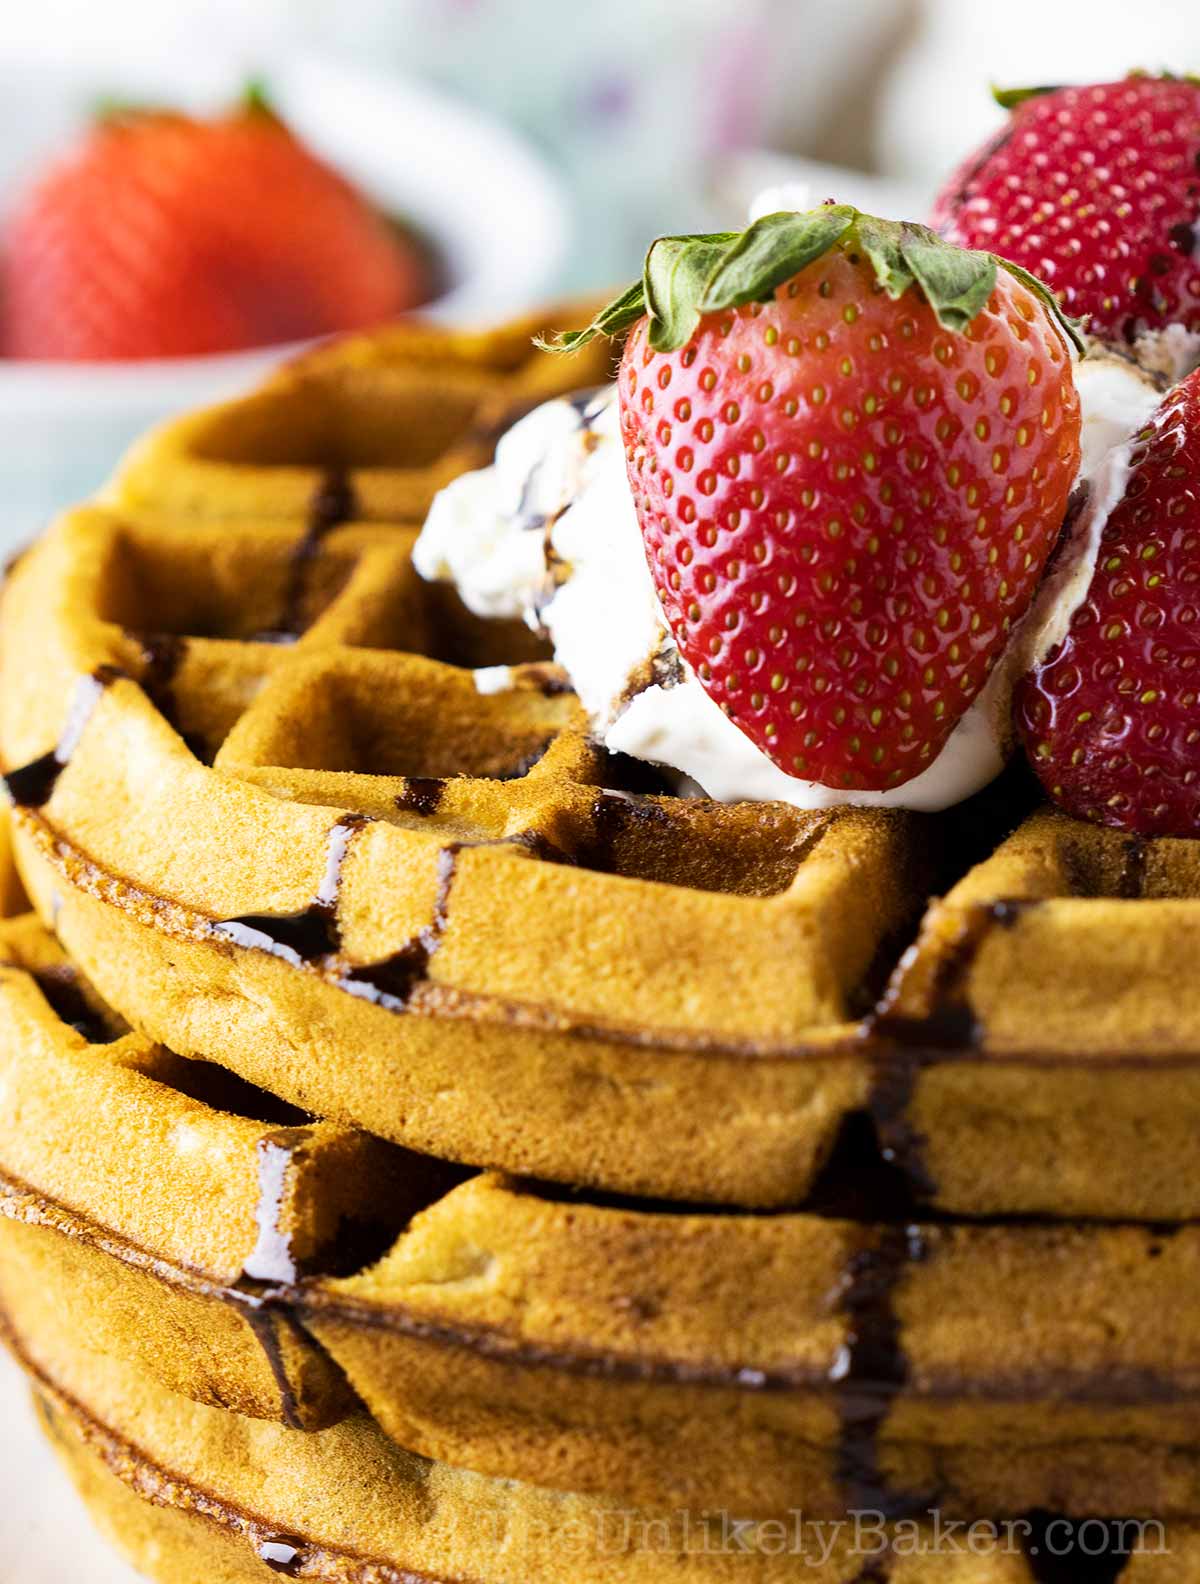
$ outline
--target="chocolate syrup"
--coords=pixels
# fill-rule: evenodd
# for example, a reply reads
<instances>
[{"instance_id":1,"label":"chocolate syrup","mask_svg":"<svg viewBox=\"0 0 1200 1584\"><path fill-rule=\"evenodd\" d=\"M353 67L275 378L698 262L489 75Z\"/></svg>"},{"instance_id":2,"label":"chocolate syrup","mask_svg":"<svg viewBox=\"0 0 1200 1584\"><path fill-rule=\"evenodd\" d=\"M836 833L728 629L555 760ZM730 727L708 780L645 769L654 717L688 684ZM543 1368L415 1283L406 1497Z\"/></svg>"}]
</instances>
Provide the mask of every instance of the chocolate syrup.
<instances>
[{"instance_id":1,"label":"chocolate syrup","mask_svg":"<svg viewBox=\"0 0 1200 1584\"><path fill-rule=\"evenodd\" d=\"M79 678L62 733L55 748L32 762L5 775L2 780L14 805L26 808L39 808L49 801L59 777L70 761L105 690L124 674L116 667L102 665L89 675Z\"/></svg>"},{"instance_id":2,"label":"chocolate syrup","mask_svg":"<svg viewBox=\"0 0 1200 1584\"><path fill-rule=\"evenodd\" d=\"M871 1094L867 1105L876 1123L885 1160L903 1169L920 1198L933 1198L937 1188L923 1160L924 1141L907 1116L923 1068L936 1064L947 1053L980 1044L982 1030L964 989L972 966L992 928L1013 928L1024 911L1039 904L1030 900L1000 900L973 908L964 921L959 938L937 963L925 1016L916 1019L899 1015L892 1010L892 997L887 997L868 1027L871 1037L880 1041L874 1057Z\"/></svg>"},{"instance_id":3,"label":"chocolate syrup","mask_svg":"<svg viewBox=\"0 0 1200 1584\"><path fill-rule=\"evenodd\" d=\"M521 688L534 687L545 699L574 693L574 689L569 676L563 668L552 662L544 662L533 661L522 665L519 670L518 681Z\"/></svg>"},{"instance_id":4,"label":"chocolate syrup","mask_svg":"<svg viewBox=\"0 0 1200 1584\"><path fill-rule=\"evenodd\" d=\"M887 1584L892 1575L893 1556L886 1552L869 1560L855 1578L852 1584Z\"/></svg>"},{"instance_id":5,"label":"chocolate syrup","mask_svg":"<svg viewBox=\"0 0 1200 1584\"><path fill-rule=\"evenodd\" d=\"M564 398L569 406L577 413L580 430L591 430L596 413L592 411L602 397L607 395L611 387L602 384L594 386L582 388L569 394Z\"/></svg>"},{"instance_id":6,"label":"chocolate syrup","mask_svg":"<svg viewBox=\"0 0 1200 1584\"><path fill-rule=\"evenodd\" d=\"M300 966L336 952L341 944L337 912L342 869L351 839L369 820L365 815L349 814L335 824L329 834L326 871L313 902L301 912L288 915L252 914L212 924L212 933L239 946L263 951Z\"/></svg>"},{"instance_id":7,"label":"chocolate syrup","mask_svg":"<svg viewBox=\"0 0 1200 1584\"><path fill-rule=\"evenodd\" d=\"M304 1543L294 1537L272 1536L261 1539L256 1545L257 1556L273 1571L288 1577L297 1577L304 1560Z\"/></svg>"},{"instance_id":8,"label":"chocolate syrup","mask_svg":"<svg viewBox=\"0 0 1200 1584\"><path fill-rule=\"evenodd\" d=\"M1129 839L1123 846L1121 867L1118 878L1117 895L1120 899L1128 900L1139 899L1143 893L1147 855L1146 839L1136 836Z\"/></svg>"},{"instance_id":9,"label":"chocolate syrup","mask_svg":"<svg viewBox=\"0 0 1200 1584\"><path fill-rule=\"evenodd\" d=\"M930 1496L892 1491L879 1461L879 1437L893 1400L909 1381L909 1369L893 1299L908 1266L924 1258L927 1251L921 1229L911 1225L877 1228L872 1242L854 1251L846 1265L840 1308L848 1320L847 1338L830 1372L830 1383L837 1395L840 1423L836 1468L848 1509L881 1513L892 1519L915 1512L930 1504Z\"/></svg>"},{"instance_id":10,"label":"chocolate syrup","mask_svg":"<svg viewBox=\"0 0 1200 1584\"><path fill-rule=\"evenodd\" d=\"M387 1010L404 1010L417 984L427 978L431 960L440 946L448 923L449 898L456 872L458 856L465 843L455 841L438 851L437 888L431 923L395 954L381 962L350 970L339 980L342 989Z\"/></svg>"},{"instance_id":11,"label":"chocolate syrup","mask_svg":"<svg viewBox=\"0 0 1200 1584\"><path fill-rule=\"evenodd\" d=\"M296 1151L313 1137L311 1128L302 1126L277 1130L260 1138L257 1148L258 1158L259 1195L255 1213L258 1236L255 1246L244 1263L244 1274L252 1279L289 1284L295 1282L299 1274L288 1236L280 1227L287 1177Z\"/></svg>"},{"instance_id":12,"label":"chocolate syrup","mask_svg":"<svg viewBox=\"0 0 1200 1584\"><path fill-rule=\"evenodd\" d=\"M883 1161L903 1174L916 1197L930 1201L936 1196L936 1186L925 1161L925 1139L909 1118L908 1112L915 1094L921 1068L926 1064L920 1055L907 1049L884 1046L874 1058L868 1107L879 1141L879 1148Z\"/></svg>"},{"instance_id":13,"label":"chocolate syrup","mask_svg":"<svg viewBox=\"0 0 1200 1584\"><path fill-rule=\"evenodd\" d=\"M284 1310L259 1305L246 1307L244 1311L247 1322L251 1327L268 1363L279 1394L283 1421L289 1429L303 1429L303 1422L295 1392L289 1377L276 1327L277 1323L289 1325L296 1331L296 1324Z\"/></svg>"},{"instance_id":14,"label":"chocolate syrup","mask_svg":"<svg viewBox=\"0 0 1200 1584\"><path fill-rule=\"evenodd\" d=\"M323 540L334 528L358 515L359 507L353 487L344 467L336 466L329 469L315 491L310 503L307 527L293 554L288 576L282 617L277 628L272 630L272 641L286 641L285 635L299 635L305 629L304 606L309 571Z\"/></svg>"},{"instance_id":15,"label":"chocolate syrup","mask_svg":"<svg viewBox=\"0 0 1200 1584\"><path fill-rule=\"evenodd\" d=\"M554 738L549 738L512 763L494 771L494 778L501 781L512 781L524 778L544 757Z\"/></svg>"},{"instance_id":16,"label":"chocolate syrup","mask_svg":"<svg viewBox=\"0 0 1200 1584\"><path fill-rule=\"evenodd\" d=\"M1025 1556L1036 1584L1114 1584L1123 1576L1130 1554L1125 1538L1130 1526L1123 1520L1069 1519L1057 1514L1038 1511L1027 1514L1024 1520L1030 1531L1022 1536Z\"/></svg>"},{"instance_id":17,"label":"chocolate syrup","mask_svg":"<svg viewBox=\"0 0 1200 1584\"><path fill-rule=\"evenodd\" d=\"M670 818L658 804L640 795L620 790L603 789L592 802L592 837L579 851L578 860L583 866L601 872L613 872L617 866L617 848L621 837L637 824L670 824Z\"/></svg>"},{"instance_id":18,"label":"chocolate syrup","mask_svg":"<svg viewBox=\"0 0 1200 1584\"><path fill-rule=\"evenodd\" d=\"M160 714L178 734L195 757L203 763L211 763L210 747L199 734L186 732L180 724L173 686L174 680L187 651L188 639L178 634L156 633L140 635L144 668L139 683Z\"/></svg>"},{"instance_id":19,"label":"chocolate syrup","mask_svg":"<svg viewBox=\"0 0 1200 1584\"><path fill-rule=\"evenodd\" d=\"M437 813L442 801L446 782L441 778L407 777L404 791L394 798L398 810L427 818Z\"/></svg>"}]
</instances>

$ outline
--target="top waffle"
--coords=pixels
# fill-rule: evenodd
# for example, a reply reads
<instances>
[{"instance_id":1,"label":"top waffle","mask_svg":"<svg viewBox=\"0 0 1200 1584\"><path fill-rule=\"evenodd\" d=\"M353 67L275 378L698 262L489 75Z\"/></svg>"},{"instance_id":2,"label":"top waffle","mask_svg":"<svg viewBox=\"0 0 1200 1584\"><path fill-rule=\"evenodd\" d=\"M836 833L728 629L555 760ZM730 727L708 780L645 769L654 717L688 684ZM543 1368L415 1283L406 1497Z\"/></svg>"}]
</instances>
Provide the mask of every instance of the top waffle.
<instances>
[{"instance_id":1,"label":"top waffle","mask_svg":"<svg viewBox=\"0 0 1200 1584\"><path fill-rule=\"evenodd\" d=\"M607 349L554 360L529 351L533 322L476 338L411 327L334 345L291 366L254 395L171 425L138 447L101 502L68 515L13 569L4 596L0 654L0 747L14 804L16 849L32 899L110 1004L151 1039L222 1064L303 1109L437 1155L573 1183L677 1199L764 1206L803 1200L850 1114L869 1108L920 1193L945 1208L1167 1217L1200 1214L1186 1122L1200 1023L1188 989L1198 864L1189 842L1133 843L1041 814L973 871L1023 813L1023 786L936 819L875 812L804 814L776 804L721 805L665 795L644 768L616 761L589 742L577 703L526 631L480 623L412 570L409 551L433 492L459 471L487 460L498 432L535 401L606 377ZM934 890L943 890L874 1025L862 1025Z\"/></svg>"}]
</instances>

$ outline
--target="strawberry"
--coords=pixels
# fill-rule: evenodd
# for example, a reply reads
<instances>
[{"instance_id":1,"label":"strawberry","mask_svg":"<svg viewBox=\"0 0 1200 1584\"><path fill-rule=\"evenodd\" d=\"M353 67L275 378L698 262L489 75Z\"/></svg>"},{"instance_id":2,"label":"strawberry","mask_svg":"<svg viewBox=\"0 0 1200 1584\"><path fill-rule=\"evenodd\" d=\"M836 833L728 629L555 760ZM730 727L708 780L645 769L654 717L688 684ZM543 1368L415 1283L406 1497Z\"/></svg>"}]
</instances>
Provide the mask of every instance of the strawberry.
<instances>
[{"instance_id":1,"label":"strawberry","mask_svg":"<svg viewBox=\"0 0 1200 1584\"><path fill-rule=\"evenodd\" d=\"M967 247L986 247L1040 275L1057 294L1068 312L1084 318L1088 329L1102 339L1132 343L1143 333L1176 325L1200 332L1200 84L1194 80L1133 76L1121 82L1000 95L1012 113L1002 133L970 158L949 181L934 207L934 224L948 239Z\"/></svg>"},{"instance_id":2,"label":"strawberry","mask_svg":"<svg viewBox=\"0 0 1200 1584\"><path fill-rule=\"evenodd\" d=\"M5 242L0 349L13 358L119 359L211 353L296 339L377 323L422 300L430 287L424 263L339 175L316 159L257 98L236 112L208 122L166 112L126 112L105 118L72 150L52 164L19 203L8 225Z\"/></svg>"},{"instance_id":3,"label":"strawberry","mask_svg":"<svg viewBox=\"0 0 1200 1584\"><path fill-rule=\"evenodd\" d=\"M1200 835L1200 504L1194 482L1200 475L1200 375L1198 371L1174 388L1135 443L1125 491L1103 525L1092 581L1060 644L1018 684L1014 694L1016 724L1037 773L1050 795L1073 814L1143 834Z\"/></svg>"},{"instance_id":4,"label":"strawberry","mask_svg":"<svg viewBox=\"0 0 1200 1584\"><path fill-rule=\"evenodd\" d=\"M891 791L927 769L980 689L1029 603L1062 523L1079 456L1080 419L1064 323L1039 283L988 255L952 249L923 228L879 222L844 205L804 214L773 214L738 236L660 239L648 254L645 278L563 345L632 325L618 375L628 472L653 580L678 647L709 695L784 773L840 789Z\"/></svg>"}]
</instances>

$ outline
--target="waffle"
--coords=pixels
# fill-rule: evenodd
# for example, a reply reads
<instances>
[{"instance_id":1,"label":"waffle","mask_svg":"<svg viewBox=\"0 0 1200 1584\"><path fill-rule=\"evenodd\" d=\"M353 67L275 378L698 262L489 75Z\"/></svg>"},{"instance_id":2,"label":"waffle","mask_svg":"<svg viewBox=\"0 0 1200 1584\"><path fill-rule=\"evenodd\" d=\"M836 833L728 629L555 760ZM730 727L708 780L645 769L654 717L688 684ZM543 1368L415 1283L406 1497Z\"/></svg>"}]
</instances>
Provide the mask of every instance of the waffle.
<instances>
[{"instance_id":1,"label":"waffle","mask_svg":"<svg viewBox=\"0 0 1200 1584\"><path fill-rule=\"evenodd\" d=\"M1002 1532L935 1552L930 1531L914 1528L903 1538L880 1527L826 1531L799 1513L773 1526L675 1512L658 1514L463 1473L396 1450L362 1415L320 1434L305 1436L185 1403L132 1369L80 1348L68 1326L49 1337L42 1326L37 1356L25 1351L26 1338L6 1320L8 1339L33 1378L46 1431L101 1525L133 1561L167 1584L191 1584L199 1574L223 1584L267 1578L269 1571L348 1584L439 1584L462 1579L501 1584L776 1584L810 1578L817 1584L1027 1584L1033 1578L1018 1535ZM1168 1535L1172 1562L1196 1550L1190 1529L1158 1531L1126 1569L1134 1584L1185 1576L1155 1569Z\"/></svg>"},{"instance_id":2,"label":"waffle","mask_svg":"<svg viewBox=\"0 0 1200 1584\"><path fill-rule=\"evenodd\" d=\"M246 398L169 425L138 447L98 501L68 514L15 566L0 596L0 757L14 812L0 835L0 1306L68 1464L101 1519L157 1578L262 1577L259 1542L283 1534L300 1576L366 1580L807 1579L812 1567L758 1560L745 1570L679 1552L564 1558L555 1533L620 1506L683 1523L716 1508L763 1523L875 1508L888 1515L1158 1514L1182 1529L1200 1507L1200 1201L1190 1123L1199 1042L1189 932L1200 872L1193 842L1137 842L1045 812L1021 772L946 815L718 803L675 795L650 769L599 750L565 678L524 627L480 621L412 570L411 547L436 488L484 460L515 413L609 373L603 347L565 362L530 353L530 322L479 338L412 326L319 349ZM973 1562L835 1559L828 1582L1025 1580L1025 1561L995 1554ZM1129 1579L1187 1578L1180 1573L1134 1558Z\"/></svg>"},{"instance_id":3,"label":"waffle","mask_svg":"<svg viewBox=\"0 0 1200 1584\"><path fill-rule=\"evenodd\" d=\"M589 1200L528 1181L462 1173L362 1134L305 1120L211 1064L185 1062L116 1024L34 918L0 925L0 1024L6 1031L0 1151L0 1307L37 1338L49 1313L68 1312L91 1349L120 1358L194 1401L315 1432L365 1407L397 1445L461 1467L665 1509L715 1507L762 1516L928 1501L953 1514L1019 1513L1037 1505L1074 1513L1200 1513L1200 1458L1195 1449L1200 1389L1200 1228L881 1223L846 1217L869 1180L869 1165L848 1156L826 1178L826 1205L807 1213L751 1216ZM886 1351L879 1383L839 1363Z\"/></svg>"},{"instance_id":4,"label":"waffle","mask_svg":"<svg viewBox=\"0 0 1200 1584\"><path fill-rule=\"evenodd\" d=\"M0 648L0 750L16 805L16 851L35 904L109 1003L146 1035L186 1057L210 1059L303 1110L445 1159L619 1193L765 1209L802 1204L850 1116L870 1110L923 1200L944 1212L1178 1219L1200 1215L1187 1102L1196 1090L1197 1012L1178 986L1191 983L1192 845L1168 840L1143 848L1036 817L1013 846L961 882L975 900L965 913L953 889L981 840L962 818L721 804L672 796L589 741L578 704L524 629L481 623L412 571L410 551L422 510L449 474L480 460L510 416L548 393L601 378L609 352L591 347L572 361L529 352L529 322L485 338L408 328L319 350L250 396L168 426L137 449L100 504L69 514L15 570L5 590ZM862 1023L934 890L948 889L869 1028ZM1024 790L980 816L985 854L1017 822ZM961 997L989 960L999 965L987 1003ZM1031 972L1013 960L1027 941Z\"/></svg>"},{"instance_id":5,"label":"waffle","mask_svg":"<svg viewBox=\"0 0 1200 1584\"><path fill-rule=\"evenodd\" d=\"M506 691L482 693L471 669L377 644L445 652L444 593L421 586L407 560L413 530L354 526L326 534L306 585L315 600L326 576L341 587L295 645L249 641L284 603L302 527L137 523L107 507L73 513L16 569L5 602L0 668L8 677L51 607L60 611L43 687L0 687L3 748L17 805L16 840L31 893L89 977L135 1026L184 1055L216 1060L303 1108L447 1158L622 1191L748 1204L796 1202L806 1192L846 1113L863 1102L870 1078L854 1047L866 988L886 940L910 925L930 881L905 816L819 815L638 795L610 785L621 776L587 741L576 702L542 663L515 667ZM790 1027L805 1043L803 1056L746 1057ZM46 741L62 724L74 741L66 769ZM711 969L694 978L678 968L693 958ZM499 664L503 656L474 649L468 659ZM215 627L236 637L180 637Z\"/></svg>"}]
</instances>

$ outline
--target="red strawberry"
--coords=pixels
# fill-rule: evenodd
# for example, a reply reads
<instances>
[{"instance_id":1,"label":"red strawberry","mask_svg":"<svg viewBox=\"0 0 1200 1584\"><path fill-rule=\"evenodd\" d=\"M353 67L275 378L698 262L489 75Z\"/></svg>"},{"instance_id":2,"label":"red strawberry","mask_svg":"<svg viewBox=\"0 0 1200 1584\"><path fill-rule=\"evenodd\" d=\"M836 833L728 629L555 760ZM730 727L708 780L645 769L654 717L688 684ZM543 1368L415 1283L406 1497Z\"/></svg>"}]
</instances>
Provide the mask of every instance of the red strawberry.
<instances>
[{"instance_id":1,"label":"red strawberry","mask_svg":"<svg viewBox=\"0 0 1200 1584\"><path fill-rule=\"evenodd\" d=\"M1104 524L1090 589L1071 621L1064 641L1018 685L1014 699L1017 725L1035 769L1049 793L1073 814L1144 834L1200 835L1200 499L1200 375L1199 371L1174 388L1137 441L1125 493Z\"/></svg>"},{"instance_id":2,"label":"red strawberry","mask_svg":"<svg viewBox=\"0 0 1200 1584\"><path fill-rule=\"evenodd\" d=\"M1080 419L1065 336L1038 284L1011 274L990 256L951 249L921 228L892 226L840 207L761 220L740 238L663 239L650 252L645 286L626 294L583 335L636 319L621 362L620 393L630 481L659 598L682 654L726 713L786 773L841 789L888 790L926 770L984 682L1031 598L1061 525L1079 457Z\"/></svg>"},{"instance_id":3,"label":"red strawberry","mask_svg":"<svg viewBox=\"0 0 1200 1584\"><path fill-rule=\"evenodd\" d=\"M342 178L307 151L277 118L256 104L208 123L164 112L111 116L48 169L16 209L6 234L0 346L7 355L20 358L117 359L208 353L286 341L381 322L424 298L429 284L425 264Z\"/></svg>"},{"instance_id":4,"label":"red strawberry","mask_svg":"<svg viewBox=\"0 0 1200 1584\"><path fill-rule=\"evenodd\" d=\"M986 247L1039 275L1057 293L1068 312L1085 318L1088 330L1103 338L1133 342L1140 333L1177 324L1200 331L1200 83L1193 80L1136 76L1120 82L1000 96L1013 110L1004 132L969 159L950 180L935 206L934 223L950 240L968 247Z\"/></svg>"}]
</instances>

